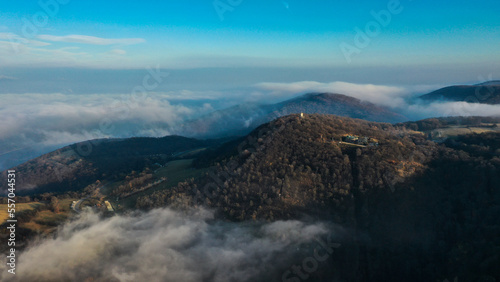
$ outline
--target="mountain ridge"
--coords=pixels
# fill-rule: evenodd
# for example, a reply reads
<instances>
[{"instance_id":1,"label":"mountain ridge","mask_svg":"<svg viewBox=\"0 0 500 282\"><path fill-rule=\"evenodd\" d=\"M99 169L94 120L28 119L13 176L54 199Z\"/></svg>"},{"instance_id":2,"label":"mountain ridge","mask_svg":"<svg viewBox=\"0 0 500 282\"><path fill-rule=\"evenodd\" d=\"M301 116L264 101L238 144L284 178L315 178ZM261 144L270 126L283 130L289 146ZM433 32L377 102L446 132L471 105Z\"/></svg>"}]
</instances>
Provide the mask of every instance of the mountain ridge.
<instances>
[{"instance_id":1,"label":"mountain ridge","mask_svg":"<svg viewBox=\"0 0 500 282\"><path fill-rule=\"evenodd\" d=\"M420 96L419 98L424 101L430 102L441 101L446 101L463 102L487 104L495 105L500 104L500 81L491 81L474 85L464 85L448 86Z\"/></svg>"},{"instance_id":2,"label":"mountain ridge","mask_svg":"<svg viewBox=\"0 0 500 282\"><path fill-rule=\"evenodd\" d=\"M238 105L211 113L199 119L186 123L179 131L184 133L187 136L198 138L210 138L234 135L245 135L258 126L279 117L292 114L303 113L314 114L312 113L331 114L355 118L365 119L373 121L394 123L408 120L407 118L384 107L343 94L329 93L324 92L322 93L308 93L280 102L273 104L260 104Z\"/></svg>"}]
</instances>

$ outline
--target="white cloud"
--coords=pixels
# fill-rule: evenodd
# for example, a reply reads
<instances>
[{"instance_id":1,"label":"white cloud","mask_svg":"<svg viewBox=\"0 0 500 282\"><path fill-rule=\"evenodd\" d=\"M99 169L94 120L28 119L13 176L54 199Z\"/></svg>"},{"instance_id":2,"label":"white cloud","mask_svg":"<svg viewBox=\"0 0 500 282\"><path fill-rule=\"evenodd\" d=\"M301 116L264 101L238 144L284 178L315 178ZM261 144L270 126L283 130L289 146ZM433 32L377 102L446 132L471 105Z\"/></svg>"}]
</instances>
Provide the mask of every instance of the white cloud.
<instances>
[{"instance_id":1,"label":"white cloud","mask_svg":"<svg viewBox=\"0 0 500 282\"><path fill-rule=\"evenodd\" d=\"M56 42L62 42L75 43L97 45L130 45L137 44L145 42L145 40L141 38L116 38L112 39L108 38L102 38L93 36L81 35L68 35L64 36L44 35L40 35L36 37L41 40Z\"/></svg>"},{"instance_id":2,"label":"white cloud","mask_svg":"<svg viewBox=\"0 0 500 282\"><path fill-rule=\"evenodd\" d=\"M408 104L411 91L401 87L340 82L324 83L307 81L292 83L261 83L253 87L242 90L210 91L192 91L186 90L148 93L147 99L136 101L130 93L120 94L94 94L90 95L68 94L1 94L0 99L5 107L0 107L0 164L11 156L1 154L21 148L29 148L22 161L38 156L28 151L47 152L55 147L96 138L145 136L156 137L175 134L194 136L199 133L207 133L195 126L191 128L184 127L187 121L196 119L215 110L238 104L249 106L256 104L243 104L251 98L261 103L279 102L307 92L330 92L344 94L381 105L392 107L394 111L414 120L442 116L481 116L500 115L500 105L471 104L463 102L421 104ZM0 75L0 79L14 79L10 76ZM68 50L59 50L62 57ZM216 120L217 115L213 115L215 124L220 121ZM111 126L102 126L103 122Z\"/></svg>"},{"instance_id":3,"label":"white cloud","mask_svg":"<svg viewBox=\"0 0 500 282\"><path fill-rule=\"evenodd\" d=\"M20 36L14 33L8 32L0 32L0 40L8 40L8 43L13 44L24 44L34 46L45 46L52 45L49 43L31 39L28 39Z\"/></svg>"},{"instance_id":4,"label":"white cloud","mask_svg":"<svg viewBox=\"0 0 500 282\"><path fill-rule=\"evenodd\" d=\"M314 240L324 240L329 243L334 243L337 232L343 232L343 228L330 226L320 222L309 223L297 221L279 221L271 223L241 224L215 221L212 213L202 209L182 213L167 209L158 209L147 213L136 213L132 215L118 215L104 220L94 213L84 213L77 219L62 226L56 236L42 240L16 255L18 259L16 267L16 278L22 281L82 281L88 278L93 278L98 281L269 281L271 277L281 277L284 271L313 253L313 249L299 248L308 244L316 248L325 248ZM0 280L5 280L9 274L6 270L7 266L4 262L0 267Z\"/></svg>"},{"instance_id":5,"label":"white cloud","mask_svg":"<svg viewBox=\"0 0 500 282\"><path fill-rule=\"evenodd\" d=\"M125 55L127 52L125 50L119 49L113 49L111 50L107 53L114 55Z\"/></svg>"},{"instance_id":6,"label":"white cloud","mask_svg":"<svg viewBox=\"0 0 500 282\"><path fill-rule=\"evenodd\" d=\"M450 102L422 103L410 103L408 98L417 95L441 88L439 85L416 85L405 87L401 87L367 84L358 84L343 82L336 82L324 83L312 81L299 81L301 82L283 83L260 83L255 86L257 90L252 95L254 99L269 99L269 97L278 97L283 99L311 92L325 92L342 94L370 102L375 104L392 108L394 111L414 120L432 117L457 116L500 116L500 105L477 104L464 102Z\"/></svg>"},{"instance_id":7,"label":"white cloud","mask_svg":"<svg viewBox=\"0 0 500 282\"><path fill-rule=\"evenodd\" d=\"M0 80L17 80L18 78L10 76L5 75L1 75L0 73Z\"/></svg>"},{"instance_id":8,"label":"white cloud","mask_svg":"<svg viewBox=\"0 0 500 282\"><path fill-rule=\"evenodd\" d=\"M410 93L404 88L400 87L379 85L367 84L357 84L339 81L335 82L324 83L312 81L299 81L301 82L283 83L260 83L256 85L257 89L269 92L264 95L281 96L286 97L292 95L301 94L311 92L325 92L342 94L377 104L394 108L402 106L404 103L404 98Z\"/></svg>"},{"instance_id":9,"label":"white cloud","mask_svg":"<svg viewBox=\"0 0 500 282\"><path fill-rule=\"evenodd\" d=\"M121 56L127 53L124 49L114 48L104 53L99 53L89 47L79 52L73 52L81 47L72 46L62 47L57 49L44 47L53 45L45 41L78 43L96 45L102 45L121 46L141 43L146 41L141 38L124 38L112 39L81 35L56 36L50 35L41 35L37 37L38 40L24 38L16 34L9 32L0 32L0 58L2 58L2 66L47 66L51 67L56 66L72 67L76 66L95 67L116 67L131 66L133 59Z\"/></svg>"},{"instance_id":10,"label":"white cloud","mask_svg":"<svg viewBox=\"0 0 500 282\"><path fill-rule=\"evenodd\" d=\"M99 124L104 118L120 126L130 125L126 131L108 132L104 134L128 135L132 136L141 130L160 126L164 128L173 126L194 114L194 110L181 105L173 105L161 94L149 93L145 99L139 97L135 98L130 94L99 94L87 95L65 94L0 94L2 101L12 106L0 108L0 117L10 119L10 123L1 123L0 128L0 135L4 138L15 136L25 130L30 132L43 130L47 132L65 131L73 134L79 132L83 129L89 131L100 128ZM13 125L18 130L9 130Z\"/></svg>"},{"instance_id":11,"label":"white cloud","mask_svg":"<svg viewBox=\"0 0 500 282\"><path fill-rule=\"evenodd\" d=\"M180 104L172 105L169 101L173 94L149 93L145 99L135 98L130 94L96 94L88 95L66 94L26 94L0 94L1 105L9 105L9 107L0 107L0 156L4 155L0 160L0 164L9 157L5 153L23 148L27 154L32 151L40 152L73 143L92 139L110 137L131 137L138 136L159 137L176 133L180 125L186 120L212 111L211 105L201 105L188 107ZM29 160L38 155L26 155Z\"/></svg>"},{"instance_id":12,"label":"white cloud","mask_svg":"<svg viewBox=\"0 0 500 282\"><path fill-rule=\"evenodd\" d=\"M422 119L432 117L461 116L500 116L500 105L494 105L474 103L460 102L437 102L428 104L421 103L408 105L406 109L407 116L413 117L413 119Z\"/></svg>"},{"instance_id":13,"label":"white cloud","mask_svg":"<svg viewBox=\"0 0 500 282\"><path fill-rule=\"evenodd\" d=\"M8 41L0 41L0 56L2 59L3 66L72 66L79 65L79 61L83 63L90 61L91 56L85 52L72 52L76 47L68 47L56 49L40 48L50 44L37 41L21 39L15 39Z\"/></svg>"},{"instance_id":14,"label":"white cloud","mask_svg":"<svg viewBox=\"0 0 500 282\"><path fill-rule=\"evenodd\" d=\"M0 32L0 40L6 40L17 39L22 38L13 33L7 32Z\"/></svg>"}]
</instances>

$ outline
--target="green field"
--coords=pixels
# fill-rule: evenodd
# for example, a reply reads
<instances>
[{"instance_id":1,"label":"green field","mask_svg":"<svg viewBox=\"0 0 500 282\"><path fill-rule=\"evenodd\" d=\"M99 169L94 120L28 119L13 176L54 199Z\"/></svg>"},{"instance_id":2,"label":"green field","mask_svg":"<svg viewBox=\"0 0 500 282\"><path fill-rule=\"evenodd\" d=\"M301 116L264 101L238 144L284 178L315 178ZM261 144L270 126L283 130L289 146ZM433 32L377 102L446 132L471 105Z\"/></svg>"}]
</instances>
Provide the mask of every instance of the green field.
<instances>
[{"instance_id":1,"label":"green field","mask_svg":"<svg viewBox=\"0 0 500 282\"><path fill-rule=\"evenodd\" d=\"M146 195L148 195L156 191L170 188L187 179L194 178L201 176L207 169L196 169L191 167L193 159L185 159L183 160L178 160L172 161L168 163L163 167L157 170L154 175L152 179L156 180L166 176L167 180L156 186L123 199L121 199L117 202L111 198L109 199L113 204L119 210L126 208L134 208L137 198Z\"/></svg>"}]
</instances>

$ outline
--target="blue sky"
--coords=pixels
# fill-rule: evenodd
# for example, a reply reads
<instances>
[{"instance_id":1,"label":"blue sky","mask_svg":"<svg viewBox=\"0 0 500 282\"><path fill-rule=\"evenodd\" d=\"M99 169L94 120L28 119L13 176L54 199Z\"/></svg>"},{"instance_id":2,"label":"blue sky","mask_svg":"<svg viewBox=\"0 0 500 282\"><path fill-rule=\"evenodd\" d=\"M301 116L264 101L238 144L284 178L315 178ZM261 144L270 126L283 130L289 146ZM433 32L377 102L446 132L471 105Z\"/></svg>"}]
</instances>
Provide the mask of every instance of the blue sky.
<instances>
[{"instance_id":1,"label":"blue sky","mask_svg":"<svg viewBox=\"0 0 500 282\"><path fill-rule=\"evenodd\" d=\"M364 31L367 24L374 21L371 11L388 10L388 1L321 1L276 0L165 1L104 1L100 3L80 0L43 1L39 3L57 3L57 10L52 4L47 11L36 1L3 1L0 5L0 62L3 67L49 67L138 68L157 63L167 68L234 67L274 67L411 66L450 64L459 67L483 66L498 67L492 61L500 59L500 2L491 0L481 1L446 1L420 1L400 0L400 13L390 15L391 19L370 41L347 60L340 47L343 42L355 47L356 27ZM8 47L13 43L18 44L14 53ZM218 15L215 6L222 7Z\"/></svg>"}]
</instances>

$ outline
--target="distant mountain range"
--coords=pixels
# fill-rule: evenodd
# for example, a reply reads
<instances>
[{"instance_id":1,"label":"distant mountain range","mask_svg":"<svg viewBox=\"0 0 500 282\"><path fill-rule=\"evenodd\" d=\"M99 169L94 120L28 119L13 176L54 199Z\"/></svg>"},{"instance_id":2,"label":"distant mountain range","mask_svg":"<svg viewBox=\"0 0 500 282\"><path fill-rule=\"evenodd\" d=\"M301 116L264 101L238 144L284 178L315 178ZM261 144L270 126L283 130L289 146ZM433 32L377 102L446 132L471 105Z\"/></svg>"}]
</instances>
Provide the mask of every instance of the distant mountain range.
<instances>
[{"instance_id":1,"label":"distant mountain range","mask_svg":"<svg viewBox=\"0 0 500 282\"><path fill-rule=\"evenodd\" d=\"M493 104L500 104L500 81L496 80L497 81L490 81L483 83L475 85L461 85L445 87L434 91L428 94L423 95L419 97L421 99L425 101L460 101L472 103Z\"/></svg>"},{"instance_id":2,"label":"distant mountain range","mask_svg":"<svg viewBox=\"0 0 500 282\"><path fill-rule=\"evenodd\" d=\"M185 135L200 138L212 138L224 136L241 135L245 135L255 128L262 124L283 116L300 113L311 114L315 113L322 114L332 114L340 116L363 119L370 121L394 123L408 120L407 118L386 108L348 96L340 94L328 93L308 93L295 98L278 103L269 105L250 104L240 105L211 113L199 119L191 121L185 124L180 131Z\"/></svg>"}]
</instances>

